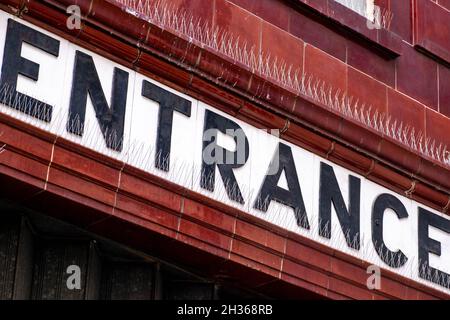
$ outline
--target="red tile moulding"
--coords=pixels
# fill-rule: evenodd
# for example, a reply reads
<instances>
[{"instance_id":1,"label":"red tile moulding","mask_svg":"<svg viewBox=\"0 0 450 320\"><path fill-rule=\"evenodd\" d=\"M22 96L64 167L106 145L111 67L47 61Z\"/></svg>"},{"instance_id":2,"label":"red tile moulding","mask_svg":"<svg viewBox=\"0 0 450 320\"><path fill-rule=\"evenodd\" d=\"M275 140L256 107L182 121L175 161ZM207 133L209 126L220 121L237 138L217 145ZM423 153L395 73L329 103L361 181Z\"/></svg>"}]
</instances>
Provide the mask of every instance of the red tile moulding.
<instances>
[{"instance_id":1,"label":"red tile moulding","mask_svg":"<svg viewBox=\"0 0 450 320\"><path fill-rule=\"evenodd\" d=\"M32 208L41 208L45 205L46 213L107 237L168 258L196 267L199 271L213 275L219 272L224 277L232 277L261 292L273 292L275 284L282 293L288 285L308 290L323 297L365 299L449 298L445 294L387 271L382 272L382 286L380 290L368 290L366 284L368 263L261 220L211 199L140 170L48 133L5 115L0 118L0 130L4 133L2 138L7 144L6 150L0 159L1 193ZM235 272L244 265L254 271L244 275L245 270ZM201 250L198 259L193 259L193 250ZM89 164L81 167L78 163ZM29 186L25 190L22 183ZM20 197L16 196L20 189Z\"/></svg>"},{"instance_id":2,"label":"red tile moulding","mask_svg":"<svg viewBox=\"0 0 450 320\"><path fill-rule=\"evenodd\" d=\"M371 29L367 28L367 19L341 4L333 0L288 0L295 6L301 10L317 15L324 19L336 29L340 29L342 33L350 35L354 39L374 49L382 55L388 58L396 58L402 54L402 39L396 34L385 28L377 29Z\"/></svg>"},{"instance_id":3,"label":"red tile moulding","mask_svg":"<svg viewBox=\"0 0 450 320\"><path fill-rule=\"evenodd\" d=\"M446 8L449 10L450 10L450 0L438 0L437 3Z\"/></svg>"},{"instance_id":4,"label":"red tile moulding","mask_svg":"<svg viewBox=\"0 0 450 320\"><path fill-rule=\"evenodd\" d=\"M105 1L75 1L81 8L86 18L81 31L69 32L65 27L64 8L74 1L38 1L6 0L1 7L107 57L159 80L257 126L287 128L283 138L327 158L398 192L406 195L441 211L448 210L450 183L450 172L427 159L422 158L373 132L341 117L330 111L252 74L219 54L214 54L187 41L131 16ZM322 292L320 276L311 275L309 279L298 279L299 275L287 274L276 261L281 258L317 271L318 267L280 250L281 246L267 247L268 243L283 241L300 243L311 250L337 257L331 264L350 263L365 272L365 263L264 222L209 199L76 145L46 133L6 116L1 116L3 130L11 133L1 136L11 155L2 159L1 173L29 184L33 201L46 201L48 194L56 194L89 208L91 214L82 216L79 212L62 211L75 222L97 231L107 232L101 219L112 217L106 221L126 221L194 246L202 245L202 249L213 254L257 269L290 283L310 288L315 292ZM216 218L225 215L229 218L252 222L263 236L250 239L215 226L214 220L200 219L181 209L177 212L178 202L194 201L200 211L205 212L204 217L215 216L209 210L217 210ZM386 293L369 293L372 298L413 296L418 297L428 293L435 297L445 297L441 293L390 273L385 272L385 277L398 284L399 288ZM363 298L367 292L366 285L353 281L353 272L346 277L347 287L359 288L341 293L333 271L324 269L328 279L326 293ZM87 171L66 161L75 151L96 170ZM97 172L109 172L110 178L122 174L129 178L128 183L120 186L112 179L100 176ZM271 90L271 99L256 98L258 86L265 86ZM237 83L236 88L213 82L224 69L228 83ZM243 242L236 250L224 255L230 239ZM251 260L241 256L253 245L260 249ZM57 161L50 163L50 152L54 144L59 153ZM175 63L187 47L191 48L183 58L184 64ZM31 139L37 139L43 146L35 151ZM147 188L152 188L159 197L142 191ZM172 228L181 226L182 221L184 233ZM348 143L359 148L348 148ZM156 214L146 215L141 212L151 212ZM17 139L20 134L25 135L23 139ZM208 244L208 237L214 240ZM146 187L135 187L140 184Z\"/></svg>"},{"instance_id":5,"label":"red tile moulding","mask_svg":"<svg viewBox=\"0 0 450 320\"><path fill-rule=\"evenodd\" d=\"M414 43L419 49L424 50L428 53L442 60L448 66L450 66L450 26L448 22L450 21L450 10L447 9L429 0L415 0L414 35L415 40Z\"/></svg>"}]
</instances>

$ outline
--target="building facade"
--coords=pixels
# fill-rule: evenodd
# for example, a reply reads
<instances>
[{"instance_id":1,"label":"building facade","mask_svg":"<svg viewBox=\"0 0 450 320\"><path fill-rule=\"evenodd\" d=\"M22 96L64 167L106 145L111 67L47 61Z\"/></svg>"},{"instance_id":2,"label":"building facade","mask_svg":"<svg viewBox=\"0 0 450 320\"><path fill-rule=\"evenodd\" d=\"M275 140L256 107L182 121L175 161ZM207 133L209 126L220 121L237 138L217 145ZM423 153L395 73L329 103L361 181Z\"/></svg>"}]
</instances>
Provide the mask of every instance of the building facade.
<instances>
[{"instance_id":1,"label":"building facade","mask_svg":"<svg viewBox=\"0 0 450 320\"><path fill-rule=\"evenodd\" d=\"M448 128L450 113L450 1L444 0L0 0L0 218L0 299L447 299L450 293L450 168Z\"/></svg>"}]
</instances>

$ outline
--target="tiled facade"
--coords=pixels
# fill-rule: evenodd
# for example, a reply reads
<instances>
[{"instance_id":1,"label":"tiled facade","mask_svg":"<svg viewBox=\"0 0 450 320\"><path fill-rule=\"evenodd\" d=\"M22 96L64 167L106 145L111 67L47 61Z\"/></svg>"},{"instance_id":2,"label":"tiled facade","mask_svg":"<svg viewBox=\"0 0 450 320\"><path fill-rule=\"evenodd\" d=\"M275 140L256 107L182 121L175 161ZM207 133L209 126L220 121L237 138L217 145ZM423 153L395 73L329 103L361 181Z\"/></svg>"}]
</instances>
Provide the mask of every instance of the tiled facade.
<instances>
[{"instance_id":1,"label":"tiled facade","mask_svg":"<svg viewBox=\"0 0 450 320\"><path fill-rule=\"evenodd\" d=\"M260 220L123 163L106 157L5 116L0 122L1 142L7 144L8 152L1 156L0 174L9 187L1 189L5 194L35 209L51 202L48 214L93 232L145 251L157 252L162 257L171 257L206 274L220 272L262 293L270 292L281 297L310 294L335 299L424 299L447 298L445 294L388 272L383 274L382 290L367 290L366 263ZM112 1L86 0L47 0L43 1L3 0L0 8L23 18L125 66L138 71L258 127L282 129L282 138L324 157L397 192L445 213L449 212L450 171L448 165L423 155L322 105L263 75L232 59L219 50L204 47L182 34L176 34L128 14ZM239 39L238 43L254 50L257 59L267 57L280 61L323 82L327 87L372 106L372 112L389 116L429 138L450 146L447 128L450 123L450 4L448 0L387 0L375 2L394 16L388 29L369 29L366 19L332 0L170 0L172 10L182 10L205 23ZM66 17L64 9L73 2L82 7L83 25L82 30L68 30L64 27Z\"/></svg>"}]
</instances>

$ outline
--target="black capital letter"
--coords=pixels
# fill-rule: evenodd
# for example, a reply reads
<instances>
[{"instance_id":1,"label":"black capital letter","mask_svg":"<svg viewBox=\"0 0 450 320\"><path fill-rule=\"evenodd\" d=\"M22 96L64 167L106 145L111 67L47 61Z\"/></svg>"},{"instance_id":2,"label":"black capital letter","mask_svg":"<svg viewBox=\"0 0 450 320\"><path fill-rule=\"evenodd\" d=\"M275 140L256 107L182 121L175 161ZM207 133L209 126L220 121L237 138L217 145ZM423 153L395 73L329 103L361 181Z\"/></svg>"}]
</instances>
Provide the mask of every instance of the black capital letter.
<instances>
[{"instance_id":1,"label":"black capital letter","mask_svg":"<svg viewBox=\"0 0 450 320\"><path fill-rule=\"evenodd\" d=\"M248 159L249 153L249 146L247 137L240 126L235 122L227 118L221 116L209 110L205 110L205 119L203 141L202 164L200 184L202 188L210 191L214 191L215 183L215 166L217 165L229 199L244 205L244 200L234 174L233 169L239 168L245 165ZM233 153L217 145L217 135L218 131L228 135L232 136L236 145L236 149ZM211 156L213 161L206 161L205 156ZM215 161L217 156L222 161ZM207 138L205 133L211 134ZM206 152L211 149L210 155Z\"/></svg>"},{"instance_id":2,"label":"black capital letter","mask_svg":"<svg viewBox=\"0 0 450 320\"><path fill-rule=\"evenodd\" d=\"M118 68L114 68L113 85L112 90L111 109L109 107L104 94L96 68L92 57L80 51L76 51L74 71L70 102L69 111L69 117L66 128L68 132L81 136L83 135L84 129L86 106L88 93L92 102L99 125L108 148L118 151L122 151L123 142L124 122L125 118L128 82L128 73Z\"/></svg>"},{"instance_id":3,"label":"black capital letter","mask_svg":"<svg viewBox=\"0 0 450 320\"><path fill-rule=\"evenodd\" d=\"M418 233L419 243L418 247L419 265L419 276L424 279L435 283L448 289L450 285L450 275L429 265L429 252L438 256L441 256L441 243L429 237L429 226L432 226L450 234L450 220L448 220L419 207L418 210Z\"/></svg>"},{"instance_id":4,"label":"black capital letter","mask_svg":"<svg viewBox=\"0 0 450 320\"><path fill-rule=\"evenodd\" d=\"M382 194L377 197L374 203L372 211L372 242L380 258L389 266L395 268L400 268L409 260L401 250L394 252L387 248L384 241L383 234L383 227L384 213L386 209L392 209L400 220L409 217L406 209L401 201L395 197L389 194Z\"/></svg>"},{"instance_id":5,"label":"black capital letter","mask_svg":"<svg viewBox=\"0 0 450 320\"><path fill-rule=\"evenodd\" d=\"M266 175L260 191L253 208L266 212L272 200L288 206L292 208L296 217L297 225L306 229L310 228L300 186L291 148L285 144L279 143L278 147L273 157L270 167L276 166L275 161L279 160L278 171L274 174ZM288 189L287 190L278 186L279 179L284 170Z\"/></svg>"},{"instance_id":6,"label":"black capital letter","mask_svg":"<svg viewBox=\"0 0 450 320\"><path fill-rule=\"evenodd\" d=\"M173 118L174 110L188 117L191 117L191 102L150 82L144 80L142 87L142 96L159 103L159 113L157 139L156 144L155 167L164 171L169 171L170 164L171 138L172 134Z\"/></svg>"},{"instance_id":7,"label":"black capital letter","mask_svg":"<svg viewBox=\"0 0 450 320\"><path fill-rule=\"evenodd\" d=\"M24 113L46 122L50 122L52 117L52 106L38 100L16 91L17 87L17 82L19 74L31 79L37 81L39 77L39 64L21 57L22 43L25 42L50 54L57 57L59 54L59 41L11 19L8 19L7 31L3 59L0 82L0 102Z\"/></svg>"},{"instance_id":8,"label":"black capital letter","mask_svg":"<svg viewBox=\"0 0 450 320\"><path fill-rule=\"evenodd\" d=\"M333 168L325 163L321 163L320 173L319 210L319 234L324 237L330 239L331 237L331 204L333 204L342 230L345 236L347 244L350 247L359 250L360 246L360 179L356 177L349 175L349 211L347 209L340 190Z\"/></svg>"}]
</instances>

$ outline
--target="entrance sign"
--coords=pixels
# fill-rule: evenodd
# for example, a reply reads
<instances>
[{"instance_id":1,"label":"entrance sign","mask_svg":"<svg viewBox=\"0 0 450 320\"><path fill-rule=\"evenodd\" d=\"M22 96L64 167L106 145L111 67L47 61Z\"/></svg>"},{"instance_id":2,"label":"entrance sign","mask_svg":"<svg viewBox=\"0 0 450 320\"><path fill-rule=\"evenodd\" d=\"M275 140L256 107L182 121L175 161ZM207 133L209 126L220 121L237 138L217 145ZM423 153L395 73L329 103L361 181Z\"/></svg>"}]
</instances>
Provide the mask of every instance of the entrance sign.
<instances>
[{"instance_id":1,"label":"entrance sign","mask_svg":"<svg viewBox=\"0 0 450 320\"><path fill-rule=\"evenodd\" d=\"M450 266L450 221L448 217L394 192L325 159L217 110L212 107L39 28L4 13L0 13L0 112L156 175L323 244L442 291L449 292Z\"/></svg>"}]
</instances>

